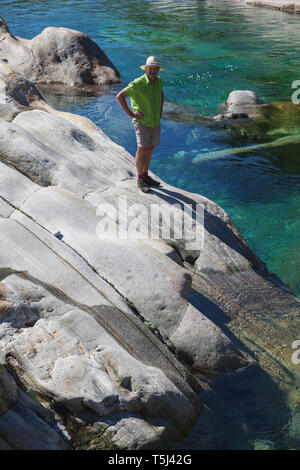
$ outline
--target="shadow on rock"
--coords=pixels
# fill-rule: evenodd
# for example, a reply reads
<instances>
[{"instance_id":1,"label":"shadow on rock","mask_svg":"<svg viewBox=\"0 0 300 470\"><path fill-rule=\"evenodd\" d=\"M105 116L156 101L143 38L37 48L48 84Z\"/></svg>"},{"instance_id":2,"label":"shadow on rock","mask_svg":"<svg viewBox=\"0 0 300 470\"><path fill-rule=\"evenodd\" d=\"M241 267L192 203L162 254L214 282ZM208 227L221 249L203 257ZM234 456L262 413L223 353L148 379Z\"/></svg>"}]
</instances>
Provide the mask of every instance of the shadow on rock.
<instances>
[{"instance_id":1,"label":"shadow on rock","mask_svg":"<svg viewBox=\"0 0 300 470\"><path fill-rule=\"evenodd\" d=\"M233 249L242 256L246 258L253 266L255 268L259 268L261 262L258 258L242 240L242 237L238 238L228 227L222 219L210 213L204 208L204 224L205 228L208 232ZM191 205L194 209L199 202L178 192L172 191L161 187L157 192L162 200L164 200L170 204L179 204L183 211L186 204Z\"/></svg>"}]
</instances>

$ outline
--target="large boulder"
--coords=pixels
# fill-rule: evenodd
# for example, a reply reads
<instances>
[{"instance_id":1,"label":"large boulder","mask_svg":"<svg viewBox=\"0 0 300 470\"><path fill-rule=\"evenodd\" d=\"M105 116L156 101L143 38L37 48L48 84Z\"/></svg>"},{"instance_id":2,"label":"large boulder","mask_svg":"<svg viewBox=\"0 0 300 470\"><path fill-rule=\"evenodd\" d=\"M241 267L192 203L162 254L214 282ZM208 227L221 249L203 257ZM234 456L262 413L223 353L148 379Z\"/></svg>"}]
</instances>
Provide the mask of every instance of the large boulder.
<instances>
[{"instance_id":1,"label":"large boulder","mask_svg":"<svg viewBox=\"0 0 300 470\"><path fill-rule=\"evenodd\" d=\"M231 92L228 97L226 102L227 108L227 113L242 113L251 114L256 110L257 106L260 102L258 98L254 92L249 90L236 90Z\"/></svg>"},{"instance_id":2,"label":"large boulder","mask_svg":"<svg viewBox=\"0 0 300 470\"><path fill-rule=\"evenodd\" d=\"M249 122L249 119L256 117L260 115L261 103L260 101L254 92L249 90L233 90L229 95L225 103L224 102L221 106L223 112L213 117L213 121L221 125L232 124L232 122L243 124Z\"/></svg>"},{"instance_id":3,"label":"large boulder","mask_svg":"<svg viewBox=\"0 0 300 470\"><path fill-rule=\"evenodd\" d=\"M15 71L21 74L23 78L31 81L36 84L51 86L60 86L60 90L64 90L63 85L69 88L81 90L94 90L105 84L117 83L119 79L119 72L98 45L82 32L60 27L47 27L38 35L30 40L17 37L11 34L4 20L0 17L0 59Z\"/></svg>"},{"instance_id":4,"label":"large boulder","mask_svg":"<svg viewBox=\"0 0 300 470\"><path fill-rule=\"evenodd\" d=\"M20 171L26 178L19 174L13 176L11 168L4 166L2 196L19 209L14 215L22 224L27 223L28 216L52 234L60 232L64 241L89 263L103 279L107 279L122 296L128 299L143 318L157 329L165 342L197 370L210 370L214 372L222 372L247 365L247 359L216 326L190 305L187 299L191 285L191 275L178 262L173 248L164 244L158 240L147 240L148 218L152 205L159 206L162 202L159 192L146 197L136 189L134 162L131 156L104 136L102 132L89 121L69 114L50 112L46 109L22 112L10 123L3 122L0 131L1 151L4 161ZM100 208L105 206L118 207L120 199L129 205L142 204L147 216L140 229L141 239L132 236L113 240L99 238ZM188 234L176 243L182 259L200 256L201 239L193 251L187 248L190 240ZM181 199L170 198L166 205L177 203L181 214L185 199L183 194ZM17 269L24 269L25 265L17 267L17 254L11 256L8 265ZM208 214L211 210L209 201L204 198L199 202ZM13 178L19 178L18 188L11 192L9 182ZM126 217L127 208L121 203L119 219ZM182 339L188 335L190 339L188 343ZM12 235L7 235L8 241Z\"/></svg>"}]
</instances>

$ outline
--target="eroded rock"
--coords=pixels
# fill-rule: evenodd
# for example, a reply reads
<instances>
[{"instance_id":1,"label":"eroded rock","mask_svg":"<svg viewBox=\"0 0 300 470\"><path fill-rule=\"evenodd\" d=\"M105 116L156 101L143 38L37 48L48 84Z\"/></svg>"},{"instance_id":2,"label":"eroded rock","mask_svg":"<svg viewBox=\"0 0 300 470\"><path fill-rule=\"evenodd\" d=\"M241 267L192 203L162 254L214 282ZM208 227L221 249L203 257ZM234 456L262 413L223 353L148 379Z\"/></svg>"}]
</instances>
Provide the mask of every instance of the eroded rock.
<instances>
[{"instance_id":1,"label":"eroded rock","mask_svg":"<svg viewBox=\"0 0 300 470\"><path fill-rule=\"evenodd\" d=\"M226 125L237 124L247 124L251 119L256 117L260 115L260 107L261 103L255 93L249 90L235 90L230 93L225 103L223 103L222 108L224 108L224 113L214 116L213 120L218 124Z\"/></svg>"},{"instance_id":2,"label":"eroded rock","mask_svg":"<svg viewBox=\"0 0 300 470\"><path fill-rule=\"evenodd\" d=\"M178 360L176 356L196 374L222 374L255 369L257 363L228 336L216 315L202 312L199 302L189 302L192 287L192 273L198 273L197 281L207 286L210 298L212 289L207 279L222 279L232 289L230 280L251 277L261 269L262 263L250 249L224 210L204 197L174 188L166 184L146 196L136 186L134 160L124 149L114 143L88 119L56 111L39 99L20 109L14 119L8 118L0 125L1 178L0 195L0 255L1 305L0 344L8 365L25 390L30 390L53 408L62 421L76 448L97 449L109 448L128 449L161 448L187 434L201 413L202 407L197 396L201 386ZM192 218L197 204L202 207L202 215L196 224L203 236L195 240L191 228L176 238L182 218L176 218L163 228L157 239L149 239L149 215L152 204L160 206L163 202L168 208L177 203L176 212L180 214L189 206L188 218ZM137 230L124 237L103 237L98 227L103 215L103 207L118 208L117 219L111 213L106 222L107 228L124 230L128 209L135 205L136 212L142 214ZM6 80L13 80L13 72L8 72ZM15 97L16 107L22 104ZM147 324L158 334L153 334Z\"/></svg>"},{"instance_id":3,"label":"eroded rock","mask_svg":"<svg viewBox=\"0 0 300 470\"><path fill-rule=\"evenodd\" d=\"M102 279L107 279L123 297L128 299L143 318L157 329L166 343L196 369L220 372L227 370L229 364L234 364L234 368L246 366L247 360L220 330L216 335L216 326L211 322L201 321L201 311L191 315L193 308L186 299L190 290L191 278L185 269L177 263L170 247L166 252L168 256L161 256L162 243L159 239L148 241L148 216L152 204L161 205L161 193L157 192L146 198L137 191L133 158L128 153L107 139L99 129L87 120L78 120L72 115L48 109L21 112L11 123L3 123L0 129L1 139L1 149L4 161L12 165L28 177L17 176L21 180L12 195L8 183L16 175L12 169L4 165L2 196L23 212L16 211L13 217L22 224L28 224L28 216L52 234L61 233L63 242L70 246L91 265ZM100 208L108 204L112 207L118 207L121 199L130 207L134 204L142 204L147 220L143 220L140 228L141 238L135 232L132 236L114 240L99 237ZM176 245L183 259L200 256L201 240L194 250L189 249L190 234L186 233L181 240L175 241L168 239L168 225L161 236L172 245ZM185 205L194 203L178 192L178 198L170 196L165 205L177 204L177 211L180 216ZM179 340L181 328L185 336L189 330L194 339L189 352L188 343ZM206 215L211 211L211 204L203 197L196 201L204 205ZM210 354L201 349L202 339L211 338L208 342ZM9 266L13 262L15 269L25 269L25 265L16 268L16 256L10 256ZM123 220L126 215L120 206L118 218ZM27 191L28 178L35 181ZM20 229L16 227L15 234L18 238L24 235L18 235ZM180 229L181 217L176 223ZM218 350L218 359L213 353ZM7 231L3 227L2 236ZM199 323L194 320L198 315ZM36 249L37 256L41 248ZM7 240L12 237L7 233ZM228 360L229 355L235 359ZM192 218L192 212L187 216Z\"/></svg>"},{"instance_id":4,"label":"eroded rock","mask_svg":"<svg viewBox=\"0 0 300 470\"><path fill-rule=\"evenodd\" d=\"M1 44L0 59L16 72L21 74L24 79L29 80L36 84L46 85L50 86L60 84L70 88L92 90L106 84L117 83L119 79L119 72L98 45L82 32L77 31L66 28L50 27L45 28L41 33L30 40L17 37L11 34L4 20L0 17L0 38Z\"/></svg>"},{"instance_id":5,"label":"eroded rock","mask_svg":"<svg viewBox=\"0 0 300 470\"><path fill-rule=\"evenodd\" d=\"M151 334L146 327L137 327L139 322L132 314L114 319L117 309L98 293L98 307L89 307L79 304L73 299L67 300L66 296L40 281L28 279L25 273L8 275L1 283L6 292L6 297L10 302L12 315L3 316L0 333L2 350L4 349L10 366L25 388L33 391L53 405L60 413L68 431L80 448L80 434L84 432L86 445L90 447L99 427L110 435L110 447L116 446L115 435L120 427L119 421L126 418L127 439L123 434L122 448L152 448L153 438L167 442L182 438L195 421L201 407L196 397L180 375L173 359L169 362L149 340ZM138 420L140 435L136 435L133 443L129 430L133 413ZM106 423L105 416L119 416L114 425ZM160 428L146 421L160 417ZM128 333L135 337L135 348L128 341ZM107 442L99 440L100 449L103 444L109 447ZM138 332L141 328L143 333L140 340ZM152 436L147 437L150 428ZM31 313L30 323L26 322Z\"/></svg>"}]
</instances>

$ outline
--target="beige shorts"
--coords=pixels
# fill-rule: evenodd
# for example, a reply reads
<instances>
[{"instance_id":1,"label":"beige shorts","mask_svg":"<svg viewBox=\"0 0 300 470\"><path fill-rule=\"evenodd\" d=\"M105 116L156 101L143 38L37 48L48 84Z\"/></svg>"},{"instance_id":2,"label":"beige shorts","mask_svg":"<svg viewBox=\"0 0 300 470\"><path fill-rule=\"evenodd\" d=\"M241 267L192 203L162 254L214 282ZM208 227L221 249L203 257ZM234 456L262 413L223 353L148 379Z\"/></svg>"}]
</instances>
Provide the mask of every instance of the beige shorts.
<instances>
[{"instance_id":1,"label":"beige shorts","mask_svg":"<svg viewBox=\"0 0 300 470\"><path fill-rule=\"evenodd\" d=\"M160 141L160 126L153 128L142 125L139 121L135 121L134 123L134 127L136 135L137 143L138 146L144 148L151 146L155 146L159 145Z\"/></svg>"}]
</instances>

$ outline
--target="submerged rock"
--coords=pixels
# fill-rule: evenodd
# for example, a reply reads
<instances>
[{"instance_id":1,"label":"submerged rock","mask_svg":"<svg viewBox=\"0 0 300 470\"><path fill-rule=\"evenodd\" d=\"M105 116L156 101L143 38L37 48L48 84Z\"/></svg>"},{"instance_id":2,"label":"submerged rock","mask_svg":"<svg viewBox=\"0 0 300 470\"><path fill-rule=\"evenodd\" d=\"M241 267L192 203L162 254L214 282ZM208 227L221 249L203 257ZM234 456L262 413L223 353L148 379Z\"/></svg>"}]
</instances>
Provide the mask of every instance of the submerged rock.
<instances>
[{"instance_id":1,"label":"submerged rock","mask_svg":"<svg viewBox=\"0 0 300 470\"><path fill-rule=\"evenodd\" d=\"M200 116L193 107L180 106L168 104L164 113L164 118L168 120L189 123L193 125L202 124L211 127L219 127L227 129L232 137L237 138L246 138L256 143L262 141L265 143L272 140L277 137L296 135L300 133L300 106L292 101L280 102L262 103L253 91L247 90L236 90L230 93L225 103L220 103L220 109L223 113L213 116ZM174 156L179 158L179 153Z\"/></svg>"},{"instance_id":2,"label":"submerged rock","mask_svg":"<svg viewBox=\"0 0 300 470\"><path fill-rule=\"evenodd\" d=\"M300 105L289 102L274 102L263 104L260 108L259 116L255 120L256 123L266 135L273 137L274 136L276 137L300 134Z\"/></svg>"},{"instance_id":3,"label":"submerged rock","mask_svg":"<svg viewBox=\"0 0 300 470\"><path fill-rule=\"evenodd\" d=\"M119 73L103 51L84 33L66 28L58 27L47 27L41 33L30 40L17 37L11 34L4 20L0 17L0 39L1 43L0 54L0 59L16 72L20 73L24 79L29 80L38 85L57 86L57 84L64 85L69 88L92 90L103 85L119 82Z\"/></svg>"},{"instance_id":4,"label":"submerged rock","mask_svg":"<svg viewBox=\"0 0 300 470\"><path fill-rule=\"evenodd\" d=\"M256 113L257 105L261 103L255 93L249 90L235 90L229 94L228 98L226 102L227 108L227 113L241 113L249 115Z\"/></svg>"},{"instance_id":5,"label":"submerged rock","mask_svg":"<svg viewBox=\"0 0 300 470\"><path fill-rule=\"evenodd\" d=\"M214 116L213 118L216 123L226 125L230 125L232 121L238 121L239 124L245 124L253 118L259 116L260 112L260 102L258 98L255 93L249 90L235 90L229 94L226 102L221 105L224 109L224 113Z\"/></svg>"},{"instance_id":6,"label":"submerged rock","mask_svg":"<svg viewBox=\"0 0 300 470\"><path fill-rule=\"evenodd\" d=\"M228 155L248 152L259 148L268 149L272 149L272 153L280 158L284 158L286 164L289 160L289 168L295 166L297 157L299 153L298 147L300 132L300 109L299 105L292 102L282 102L260 103L258 99L254 93L250 91L238 91L231 92L226 102L227 111L214 117L212 120L215 125L226 128L231 137L236 141L246 139L250 142L254 142L253 146L233 147L222 150L210 152L207 156L199 154L193 161L201 161L207 159L219 158Z\"/></svg>"}]
</instances>

